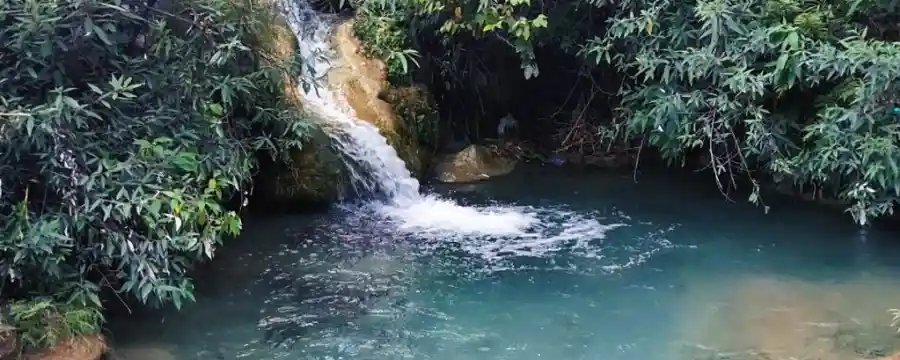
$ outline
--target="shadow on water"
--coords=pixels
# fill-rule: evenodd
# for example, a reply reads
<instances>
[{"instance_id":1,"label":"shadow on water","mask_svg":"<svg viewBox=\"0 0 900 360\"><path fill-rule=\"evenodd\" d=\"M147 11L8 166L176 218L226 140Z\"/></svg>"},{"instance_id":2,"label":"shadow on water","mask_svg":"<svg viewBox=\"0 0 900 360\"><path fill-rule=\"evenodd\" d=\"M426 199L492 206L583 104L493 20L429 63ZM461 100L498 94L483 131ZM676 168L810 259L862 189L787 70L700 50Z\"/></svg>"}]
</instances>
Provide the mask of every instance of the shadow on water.
<instances>
[{"instance_id":1,"label":"shadow on water","mask_svg":"<svg viewBox=\"0 0 900 360\"><path fill-rule=\"evenodd\" d=\"M478 184L432 187L437 191L468 205L519 206L546 212L545 219L558 215L559 229L546 229L521 238L398 229L388 218L356 208L333 209L327 213L248 219L244 235L222 249L208 271L197 278L198 302L179 312L159 312L138 318L114 319L112 327L118 347L163 346L178 359L224 358L261 359L518 359L698 360L703 359L861 359L888 355L898 350L887 309L900 306L900 250L890 234L873 230L863 233L844 216L801 206L777 203L769 215L750 205L729 203L701 180L644 175L636 185L629 174L586 175L527 168L508 178Z\"/></svg>"}]
</instances>

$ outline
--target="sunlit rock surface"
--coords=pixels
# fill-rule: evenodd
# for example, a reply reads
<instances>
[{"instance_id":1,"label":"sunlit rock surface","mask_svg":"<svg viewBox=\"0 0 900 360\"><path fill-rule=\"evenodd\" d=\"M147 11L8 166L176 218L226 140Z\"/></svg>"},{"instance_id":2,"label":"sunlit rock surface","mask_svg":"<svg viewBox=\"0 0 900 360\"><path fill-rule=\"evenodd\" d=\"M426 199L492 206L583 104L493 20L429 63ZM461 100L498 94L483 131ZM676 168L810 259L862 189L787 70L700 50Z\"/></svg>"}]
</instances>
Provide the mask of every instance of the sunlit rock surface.
<instances>
[{"instance_id":1,"label":"sunlit rock surface","mask_svg":"<svg viewBox=\"0 0 900 360\"><path fill-rule=\"evenodd\" d=\"M476 145L470 145L458 153L446 155L436 160L434 171L436 180L447 183L462 183L478 181L508 174L515 169L516 160L504 157L494 150Z\"/></svg>"}]
</instances>

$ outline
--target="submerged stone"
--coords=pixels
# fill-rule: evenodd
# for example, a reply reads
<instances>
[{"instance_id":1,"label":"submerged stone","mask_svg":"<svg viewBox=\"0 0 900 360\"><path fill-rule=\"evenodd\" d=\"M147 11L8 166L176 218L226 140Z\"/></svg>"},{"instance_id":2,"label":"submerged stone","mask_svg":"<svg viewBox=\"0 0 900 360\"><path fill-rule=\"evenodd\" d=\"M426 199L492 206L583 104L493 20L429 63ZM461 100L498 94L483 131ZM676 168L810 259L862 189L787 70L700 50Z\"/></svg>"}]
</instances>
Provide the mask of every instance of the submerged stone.
<instances>
[{"instance_id":1,"label":"submerged stone","mask_svg":"<svg viewBox=\"0 0 900 360\"><path fill-rule=\"evenodd\" d=\"M494 177L505 175L513 171L517 162L516 160L501 156L497 151L489 148L477 145L471 145L457 153L446 155L436 160L436 164L434 168L435 176L437 180L445 183L455 183L470 182L488 179Z\"/></svg>"},{"instance_id":2,"label":"submerged stone","mask_svg":"<svg viewBox=\"0 0 900 360\"><path fill-rule=\"evenodd\" d=\"M175 360L176 358L165 346L158 344L147 344L147 345L124 347L111 351L112 355L109 357L113 360Z\"/></svg>"},{"instance_id":3,"label":"submerged stone","mask_svg":"<svg viewBox=\"0 0 900 360\"><path fill-rule=\"evenodd\" d=\"M900 343L884 317L884 311L896 297L896 282L890 279L868 276L836 283L807 281L784 277L760 276L732 280L725 284L716 284L693 290L705 293L701 297L689 296L686 300L691 305L717 303L716 307L698 312L694 309L685 312L684 316L691 317L684 332L685 342L692 345L682 351L680 358L687 360L700 359L788 359L855 360L880 358L892 353Z\"/></svg>"}]
</instances>

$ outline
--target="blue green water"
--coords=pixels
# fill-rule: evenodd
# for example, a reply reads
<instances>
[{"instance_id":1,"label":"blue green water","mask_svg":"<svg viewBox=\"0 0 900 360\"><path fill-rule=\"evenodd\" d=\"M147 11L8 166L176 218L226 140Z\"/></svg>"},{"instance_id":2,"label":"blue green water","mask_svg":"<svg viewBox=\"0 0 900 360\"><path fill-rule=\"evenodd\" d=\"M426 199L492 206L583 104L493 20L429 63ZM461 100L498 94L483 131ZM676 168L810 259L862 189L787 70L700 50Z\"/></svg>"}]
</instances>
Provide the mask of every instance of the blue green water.
<instances>
[{"instance_id":1,"label":"blue green water","mask_svg":"<svg viewBox=\"0 0 900 360\"><path fill-rule=\"evenodd\" d=\"M112 330L117 347L159 347L179 359L319 359L551 360L858 359L890 355L896 344L887 309L900 306L900 248L891 234L858 229L843 215L787 203L775 204L768 215L739 199L730 204L704 179L642 176L637 183L628 175L583 175L534 168L495 181L431 189L465 205L532 212L547 221L524 237L495 230L503 225L454 223L489 230L481 233L404 226L432 219L445 208L434 206L403 214L403 223L380 212L338 208L323 214L248 219L243 237L232 241L219 252L210 275L199 277L197 302L178 312L157 313L113 321ZM494 221L481 216L470 221Z\"/></svg>"}]
</instances>

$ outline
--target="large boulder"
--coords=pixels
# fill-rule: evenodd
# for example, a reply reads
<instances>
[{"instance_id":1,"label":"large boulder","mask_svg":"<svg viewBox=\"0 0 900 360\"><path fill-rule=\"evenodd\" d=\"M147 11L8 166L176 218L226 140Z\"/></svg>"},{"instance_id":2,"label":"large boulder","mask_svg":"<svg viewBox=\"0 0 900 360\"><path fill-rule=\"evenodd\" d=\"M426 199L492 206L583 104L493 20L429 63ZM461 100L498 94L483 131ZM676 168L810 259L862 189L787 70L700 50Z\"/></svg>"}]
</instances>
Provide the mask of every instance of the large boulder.
<instances>
[{"instance_id":1,"label":"large boulder","mask_svg":"<svg viewBox=\"0 0 900 360\"><path fill-rule=\"evenodd\" d=\"M272 164L259 179L256 193L262 201L268 205L279 205L292 206L298 204L325 204L340 200L347 183L342 160L330 145L331 140L325 132L319 127L315 127L310 130L309 138L303 148L293 150L288 154L289 158L284 163Z\"/></svg>"},{"instance_id":2,"label":"large boulder","mask_svg":"<svg viewBox=\"0 0 900 360\"><path fill-rule=\"evenodd\" d=\"M330 145L331 140L319 125L315 124L308 129L309 133L303 148L291 150L288 154L286 161L275 164L262 164L263 170L258 182L256 194L267 206L272 205L294 206L300 204L325 204L339 199L342 191L341 184L347 183L342 180L342 162ZM279 66L288 67L292 58L297 53L298 45L296 35L286 20L281 17L277 17L256 35L260 50L265 53L267 58L280 63ZM283 73L283 100L300 112L303 107L303 99L298 80L289 73Z\"/></svg>"},{"instance_id":3,"label":"large boulder","mask_svg":"<svg viewBox=\"0 0 900 360\"><path fill-rule=\"evenodd\" d=\"M471 145L457 153L443 156L435 161L434 173L437 180L446 183L461 183L478 181L508 174L514 170L517 160L502 156L494 149L477 145Z\"/></svg>"},{"instance_id":4,"label":"large boulder","mask_svg":"<svg viewBox=\"0 0 900 360\"><path fill-rule=\"evenodd\" d=\"M354 34L352 19L338 25L332 41L335 52L335 60L328 74L328 84L342 93L358 119L369 122L378 128L396 150L401 159L405 161L410 171L417 175L421 175L426 166L429 154L420 144L418 130L423 128L422 124L431 122L436 115L433 109L421 104L431 104L426 93L419 87L392 89L387 80L386 66L382 61L366 56L360 42Z\"/></svg>"}]
</instances>

